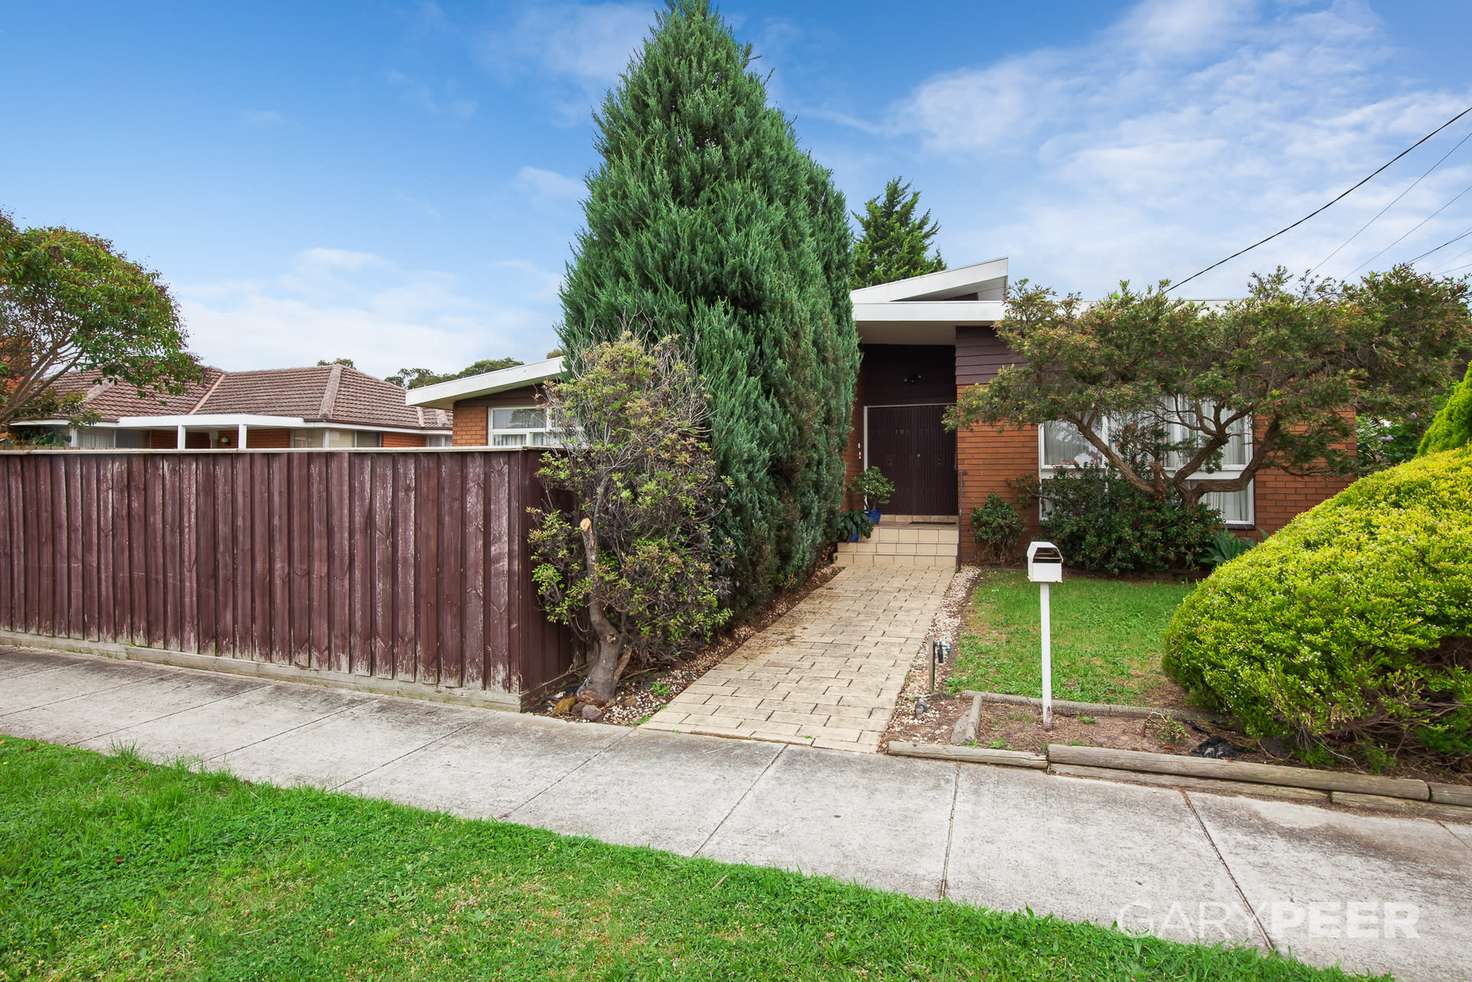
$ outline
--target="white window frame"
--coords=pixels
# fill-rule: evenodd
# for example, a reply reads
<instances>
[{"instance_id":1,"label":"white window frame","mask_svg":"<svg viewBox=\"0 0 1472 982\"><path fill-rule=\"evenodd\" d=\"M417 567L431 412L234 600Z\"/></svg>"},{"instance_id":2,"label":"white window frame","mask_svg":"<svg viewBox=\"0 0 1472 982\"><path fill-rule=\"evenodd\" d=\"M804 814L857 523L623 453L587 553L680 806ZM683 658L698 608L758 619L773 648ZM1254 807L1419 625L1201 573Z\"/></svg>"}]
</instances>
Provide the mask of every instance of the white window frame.
<instances>
[{"instance_id":1,"label":"white window frame","mask_svg":"<svg viewBox=\"0 0 1472 982\"><path fill-rule=\"evenodd\" d=\"M548 408L545 404L487 406L486 424L487 428L486 446L495 447L524 447L538 449L560 447L562 442L558 438L558 428L552 425ZM519 428L497 429L494 424L496 412L516 412L522 410L537 411L543 414L543 426L539 428ZM520 443L496 443L496 436L524 438ZM534 434L543 436L540 442L533 440Z\"/></svg>"},{"instance_id":2,"label":"white window frame","mask_svg":"<svg viewBox=\"0 0 1472 982\"><path fill-rule=\"evenodd\" d=\"M1202 496L1202 501L1221 513L1220 507L1212 503L1213 495L1246 493L1246 519L1242 521L1228 521L1223 515L1223 520L1228 528L1255 529L1255 481L1250 481L1246 487L1239 492L1208 492ZM1045 447L1045 423L1037 426L1037 447L1040 481L1046 481L1059 471L1077 465L1063 464L1050 465L1046 462ZM1191 479L1196 480L1230 479L1240 476L1246 465L1227 465L1223 463L1219 470L1212 471L1198 470ZM1244 418L1244 443L1247 460L1251 461L1254 435L1251 415ZM1100 420L1097 431L1107 444L1111 442L1110 419L1106 416ZM1040 499L1038 516L1041 523L1046 521L1045 502ZM1172 424L1172 431L1176 430L1179 424ZM1100 465L1107 466L1103 460Z\"/></svg>"}]
</instances>

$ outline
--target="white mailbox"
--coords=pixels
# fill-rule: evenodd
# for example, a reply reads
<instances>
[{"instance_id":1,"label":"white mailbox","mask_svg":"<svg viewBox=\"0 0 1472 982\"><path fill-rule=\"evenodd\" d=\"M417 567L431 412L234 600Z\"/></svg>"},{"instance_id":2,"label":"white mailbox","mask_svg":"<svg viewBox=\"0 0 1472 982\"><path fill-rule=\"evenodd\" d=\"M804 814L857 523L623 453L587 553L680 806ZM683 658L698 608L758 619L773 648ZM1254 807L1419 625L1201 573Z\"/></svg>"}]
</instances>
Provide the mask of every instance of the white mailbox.
<instances>
[{"instance_id":1,"label":"white mailbox","mask_svg":"<svg viewBox=\"0 0 1472 982\"><path fill-rule=\"evenodd\" d=\"M1037 583L1062 583L1063 558L1059 549L1052 542L1034 541L1029 544L1027 552L1027 570L1029 581Z\"/></svg>"}]
</instances>

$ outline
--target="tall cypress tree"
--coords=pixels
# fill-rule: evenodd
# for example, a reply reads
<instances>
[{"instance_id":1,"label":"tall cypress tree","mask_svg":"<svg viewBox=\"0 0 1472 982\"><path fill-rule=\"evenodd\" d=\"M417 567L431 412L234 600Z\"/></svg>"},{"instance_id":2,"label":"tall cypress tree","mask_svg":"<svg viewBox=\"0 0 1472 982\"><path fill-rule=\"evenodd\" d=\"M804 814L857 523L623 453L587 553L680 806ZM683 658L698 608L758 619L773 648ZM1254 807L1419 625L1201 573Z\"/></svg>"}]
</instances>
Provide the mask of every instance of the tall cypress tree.
<instances>
[{"instance_id":1,"label":"tall cypress tree","mask_svg":"<svg viewBox=\"0 0 1472 982\"><path fill-rule=\"evenodd\" d=\"M848 293L852 247L842 198L826 172L798 148L791 124L767 102L763 78L751 70L751 46L739 44L706 0L673 0L616 89L608 95L595 119L601 163L590 177L585 219L562 292L561 345L575 366L580 351L629 329L648 338L678 337L701 377L711 399L711 445L730 489L719 531L733 558L733 607L750 608L810 569L824 544L841 494L842 460L857 369L857 340Z\"/></svg>"},{"instance_id":2,"label":"tall cypress tree","mask_svg":"<svg viewBox=\"0 0 1472 982\"><path fill-rule=\"evenodd\" d=\"M861 230L854 252L854 288L860 288L942 270L945 265L938 249L932 249L932 242L939 230L939 224L932 221L929 210L917 215L920 194L898 178L893 178L887 184L883 194L866 201L864 214L854 213Z\"/></svg>"}]
</instances>

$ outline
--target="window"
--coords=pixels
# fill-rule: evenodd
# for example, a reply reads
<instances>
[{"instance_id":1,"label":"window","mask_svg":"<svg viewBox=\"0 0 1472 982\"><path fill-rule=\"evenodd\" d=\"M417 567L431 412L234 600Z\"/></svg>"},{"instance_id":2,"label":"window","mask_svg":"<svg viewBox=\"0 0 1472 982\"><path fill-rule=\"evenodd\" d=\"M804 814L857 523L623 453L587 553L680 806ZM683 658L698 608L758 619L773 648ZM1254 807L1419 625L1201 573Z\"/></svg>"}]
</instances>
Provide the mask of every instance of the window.
<instances>
[{"instance_id":1,"label":"window","mask_svg":"<svg viewBox=\"0 0 1472 982\"><path fill-rule=\"evenodd\" d=\"M488 445L494 447L550 447L558 445L557 435L548 425L547 413L544 407L527 406L523 407L494 407L488 410Z\"/></svg>"},{"instance_id":2,"label":"window","mask_svg":"<svg viewBox=\"0 0 1472 982\"><path fill-rule=\"evenodd\" d=\"M307 429L305 430L293 430L291 434L291 448L319 448L323 446L323 430Z\"/></svg>"},{"instance_id":3,"label":"window","mask_svg":"<svg viewBox=\"0 0 1472 982\"><path fill-rule=\"evenodd\" d=\"M148 447L148 436L147 431L118 429L113 431L114 437L114 446L120 449L144 449Z\"/></svg>"},{"instance_id":4,"label":"window","mask_svg":"<svg viewBox=\"0 0 1472 982\"><path fill-rule=\"evenodd\" d=\"M353 441L352 446L359 448L378 448L382 446L382 433L374 431L352 431Z\"/></svg>"},{"instance_id":5,"label":"window","mask_svg":"<svg viewBox=\"0 0 1472 982\"><path fill-rule=\"evenodd\" d=\"M451 446L451 439L449 436L440 434L433 434L425 436L425 447L446 447Z\"/></svg>"},{"instance_id":6,"label":"window","mask_svg":"<svg viewBox=\"0 0 1472 982\"><path fill-rule=\"evenodd\" d=\"M107 449L116 447L116 431L111 429L98 427L83 427L76 430L76 446L81 449Z\"/></svg>"},{"instance_id":7,"label":"window","mask_svg":"<svg viewBox=\"0 0 1472 982\"><path fill-rule=\"evenodd\" d=\"M1047 480L1061 467L1105 464L1103 456L1087 442L1073 425L1062 421L1052 421L1039 427L1039 479ZM1198 470L1193 476L1202 479L1227 479L1240 475L1251 456L1251 417L1245 417L1232 425L1231 439L1223 449L1219 468L1214 471ZM1232 492L1207 492L1202 498L1203 503L1217 510L1226 524L1234 526L1250 526L1254 523L1253 502L1253 485L1249 484L1245 489ZM1174 441L1183 441L1187 435L1187 426L1180 422L1171 424L1170 438ZM1111 421L1105 418L1099 427L1100 436L1110 442ZM1172 453L1171 466L1178 467L1183 462L1182 455ZM1040 505L1040 518L1046 519L1046 508ZM1211 406L1201 407L1201 412L1211 412Z\"/></svg>"}]
</instances>

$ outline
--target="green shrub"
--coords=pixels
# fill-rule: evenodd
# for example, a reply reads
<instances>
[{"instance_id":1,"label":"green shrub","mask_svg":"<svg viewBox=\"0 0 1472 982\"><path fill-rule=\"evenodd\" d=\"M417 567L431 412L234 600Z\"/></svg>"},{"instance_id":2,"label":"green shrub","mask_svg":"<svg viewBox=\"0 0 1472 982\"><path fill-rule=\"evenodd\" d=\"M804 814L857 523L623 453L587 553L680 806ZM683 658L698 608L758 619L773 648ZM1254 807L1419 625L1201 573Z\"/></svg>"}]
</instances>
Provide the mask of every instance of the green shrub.
<instances>
[{"instance_id":1,"label":"green shrub","mask_svg":"<svg viewBox=\"0 0 1472 982\"><path fill-rule=\"evenodd\" d=\"M866 507L877 508L888 502L894 494L895 486L878 467L871 466L866 468L849 481L848 490L863 500Z\"/></svg>"},{"instance_id":2,"label":"green shrub","mask_svg":"<svg viewBox=\"0 0 1472 982\"><path fill-rule=\"evenodd\" d=\"M1462 381L1455 386L1446 402L1433 418L1419 446L1418 453L1423 455L1472 445L1472 364L1469 364L1466 375Z\"/></svg>"},{"instance_id":3,"label":"green shrub","mask_svg":"<svg viewBox=\"0 0 1472 982\"><path fill-rule=\"evenodd\" d=\"M1472 755L1472 452L1471 448L1417 459L1363 479L1299 517L1241 558L1218 569L1182 602L1166 634L1165 669L1192 692L1232 714L1254 735L1294 738L1306 752L1324 757L1324 747L1359 747L1362 760L1376 756L1370 746L1395 755L1424 756L1455 765Z\"/></svg>"},{"instance_id":4,"label":"green shrub","mask_svg":"<svg viewBox=\"0 0 1472 982\"><path fill-rule=\"evenodd\" d=\"M984 557L994 562L1003 562L1012 557L1014 550L1024 531L1022 519L1017 509L1000 495L993 493L988 496L983 504L973 509L970 517L974 539L982 548Z\"/></svg>"},{"instance_id":5,"label":"green shrub","mask_svg":"<svg viewBox=\"0 0 1472 982\"><path fill-rule=\"evenodd\" d=\"M1045 501L1047 517L1043 524L1050 539L1061 549L1066 564L1081 569L1112 574L1141 572L1152 573L1198 567L1215 534L1224 528L1219 515L1208 506L1152 497L1104 468L1091 466L1061 470L1045 482L1025 481L1020 484L1025 501Z\"/></svg>"},{"instance_id":6,"label":"green shrub","mask_svg":"<svg viewBox=\"0 0 1472 982\"><path fill-rule=\"evenodd\" d=\"M841 512L836 516L835 523L834 540L840 542L855 541L856 534L860 539L868 538L876 525L865 510L846 510Z\"/></svg>"},{"instance_id":7,"label":"green shrub","mask_svg":"<svg viewBox=\"0 0 1472 982\"><path fill-rule=\"evenodd\" d=\"M1257 542L1242 538L1224 529L1214 535L1203 557L1203 563L1214 568L1234 559L1250 550Z\"/></svg>"}]
</instances>

